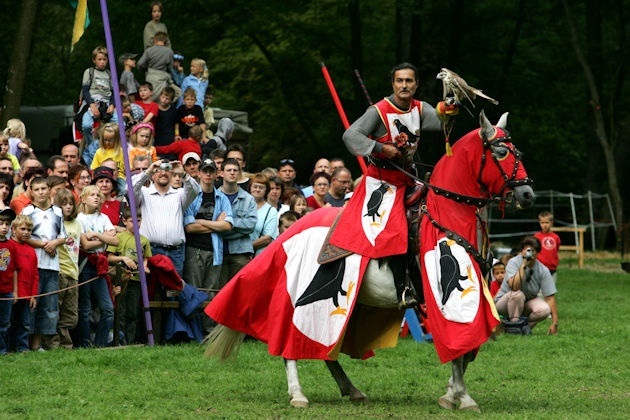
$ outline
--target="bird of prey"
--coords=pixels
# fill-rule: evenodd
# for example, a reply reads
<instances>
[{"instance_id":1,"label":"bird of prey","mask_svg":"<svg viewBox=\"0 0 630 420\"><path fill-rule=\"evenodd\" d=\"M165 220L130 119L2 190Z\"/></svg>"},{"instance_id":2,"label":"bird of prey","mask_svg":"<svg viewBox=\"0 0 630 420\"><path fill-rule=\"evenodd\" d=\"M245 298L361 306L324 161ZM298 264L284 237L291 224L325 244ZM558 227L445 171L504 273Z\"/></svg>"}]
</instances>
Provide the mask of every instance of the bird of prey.
<instances>
[{"instance_id":1,"label":"bird of prey","mask_svg":"<svg viewBox=\"0 0 630 420\"><path fill-rule=\"evenodd\" d=\"M318 301L332 298L333 304L337 309L332 314L345 314L345 309L340 308L338 301L338 295L346 296L348 292L342 289L342 285L345 271L345 258L320 265L307 289L303 293L296 301L295 307L303 306Z\"/></svg>"},{"instance_id":2,"label":"bird of prey","mask_svg":"<svg viewBox=\"0 0 630 420\"><path fill-rule=\"evenodd\" d=\"M442 305L445 305L449 298L453 290L457 289L463 292L465 291L459 282L468 278L467 276L462 276L460 273L460 267L458 261L453 255L447 241L444 241L439 243L440 253L440 267L441 273L440 280L442 291Z\"/></svg>"},{"instance_id":3,"label":"bird of prey","mask_svg":"<svg viewBox=\"0 0 630 420\"><path fill-rule=\"evenodd\" d=\"M446 68L442 68L440 72L437 74L436 78L442 81L443 85L443 99L446 100L448 95L452 94L454 96L456 103L463 104L463 99L468 99L474 108L475 106L473 101L478 96L488 100L495 105L498 105L498 101L484 94L481 90L468 85L466 81L454 72Z\"/></svg>"},{"instance_id":4,"label":"bird of prey","mask_svg":"<svg viewBox=\"0 0 630 420\"><path fill-rule=\"evenodd\" d=\"M374 223L377 216L382 218L383 214L378 215L378 210L382 202L385 192L389 190L389 185L383 182L379 188L373 191L368 201L367 206L367 212L364 216L372 217Z\"/></svg>"}]
</instances>

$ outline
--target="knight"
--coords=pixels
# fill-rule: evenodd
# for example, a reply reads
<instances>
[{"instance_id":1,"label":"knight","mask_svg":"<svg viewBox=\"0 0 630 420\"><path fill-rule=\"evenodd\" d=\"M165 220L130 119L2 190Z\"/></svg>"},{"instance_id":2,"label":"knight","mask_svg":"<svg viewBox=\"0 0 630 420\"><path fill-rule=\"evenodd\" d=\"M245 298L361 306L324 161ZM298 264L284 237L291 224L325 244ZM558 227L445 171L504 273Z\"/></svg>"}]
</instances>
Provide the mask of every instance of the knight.
<instances>
[{"instance_id":1,"label":"knight","mask_svg":"<svg viewBox=\"0 0 630 420\"><path fill-rule=\"evenodd\" d=\"M357 156L369 157L369 166L365 175L339 219L336 227L330 238L330 244L342 249L375 259L389 257L389 263L393 273L400 309L416 306L418 301L406 273L409 259L418 255L408 255L408 229L405 208L405 191L414 184L409 177L395 167L409 168L410 158L417 149L421 131L426 130L433 131L442 130L452 116L457 114L458 106L439 102L435 108L426 102L413 98L418 86L417 67L405 62L394 67L390 73L393 91L391 95L373 105L347 129L343 136L343 141L350 152ZM420 282L419 273L412 280Z\"/></svg>"}]
</instances>

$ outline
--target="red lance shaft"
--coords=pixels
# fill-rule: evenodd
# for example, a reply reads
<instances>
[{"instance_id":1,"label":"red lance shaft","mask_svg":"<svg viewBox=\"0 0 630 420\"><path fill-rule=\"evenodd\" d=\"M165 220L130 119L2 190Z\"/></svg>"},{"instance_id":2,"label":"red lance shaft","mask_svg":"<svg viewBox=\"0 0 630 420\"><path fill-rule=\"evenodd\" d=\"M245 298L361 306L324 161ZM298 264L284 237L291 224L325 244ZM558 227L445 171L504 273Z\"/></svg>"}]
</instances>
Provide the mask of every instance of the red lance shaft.
<instances>
[{"instance_id":1,"label":"red lance shaft","mask_svg":"<svg viewBox=\"0 0 630 420\"><path fill-rule=\"evenodd\" d=\"M350 125L337 93L324 62L320 63L322 70L323 74L341 119L345 129L347 129ZM367 168L366 164L364 160L361 156L357 156L357 159L364 175L367 173Z\"/></svg>"}]
</instances>

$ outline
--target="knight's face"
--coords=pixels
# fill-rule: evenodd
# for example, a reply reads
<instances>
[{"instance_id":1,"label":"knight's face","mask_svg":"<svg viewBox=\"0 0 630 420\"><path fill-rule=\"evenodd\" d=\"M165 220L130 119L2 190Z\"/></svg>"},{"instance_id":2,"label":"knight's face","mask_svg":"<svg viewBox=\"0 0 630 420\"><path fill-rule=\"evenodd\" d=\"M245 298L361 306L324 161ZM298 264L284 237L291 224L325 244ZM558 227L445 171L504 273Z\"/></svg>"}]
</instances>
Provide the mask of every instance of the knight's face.
<instances>
[{"instance_id":1,"label":"knight's face","mask_svg":"<svg viewBox=\"0 0 630 420\"><path fill-rule=\"evenodd\" d=\"M416 80L414 71L410 69L403 69L395 72L392 84L395 101L405 103L410 102L417 89L418 85Z\"/></svg>"}]
</instances>

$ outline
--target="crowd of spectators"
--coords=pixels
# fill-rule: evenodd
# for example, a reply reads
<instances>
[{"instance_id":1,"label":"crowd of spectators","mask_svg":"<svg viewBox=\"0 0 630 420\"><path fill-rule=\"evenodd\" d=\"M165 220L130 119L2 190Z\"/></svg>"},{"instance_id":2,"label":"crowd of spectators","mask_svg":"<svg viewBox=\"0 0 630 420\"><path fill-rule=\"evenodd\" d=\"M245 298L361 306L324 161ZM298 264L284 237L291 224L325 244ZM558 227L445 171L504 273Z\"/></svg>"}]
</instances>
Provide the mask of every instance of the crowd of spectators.
<instances>
[{"instance_id":1,"label":"crowd of spectators","mask_svg":"<svg viewBox=\"0 0 630 420\"><path fill-rule=\"evenodd\" d=\"M137 54L125 53L118 58L122 68L120 87L123 122L117 117L107 48L98 46L92 52L92 64L82 76L81 105L77 113L75 139L44 162L38 158L39 151L31 148L25 125L18 119L10 119L0 138L0 353L113 345L114 309L119 313L120 342L129 344L146 342L141 305L137 255L129 194L134 194L145 271L150 278L157 269L153 257L162 256L188 285L207 290L210 298L247 263L307 212L325 206L342 207L353 189L351 174L341 159L315 159L310 188L296 184L296 163L290 158L279 160L277 168L267 168L257 173L247 173L246 148L230 140L235 126L227 117L215 123L211 107L213 96L204 59L192 59L187 77L181 65L185 58L172 50L166 26L160 21L164 9L159 1L151 3L151 20L144 29L144 52L136 64ZM108 275L114 265L123 265L123 285L113 283ZM133 191L127 189L124 155L128 154ZM204 334L211 330L213 321L204 315L202 326ZM129 141L124 151L118 124L122 125ZM133 69L145 71L144 82L137 82Z\"/></svg>"}]
</instances>

